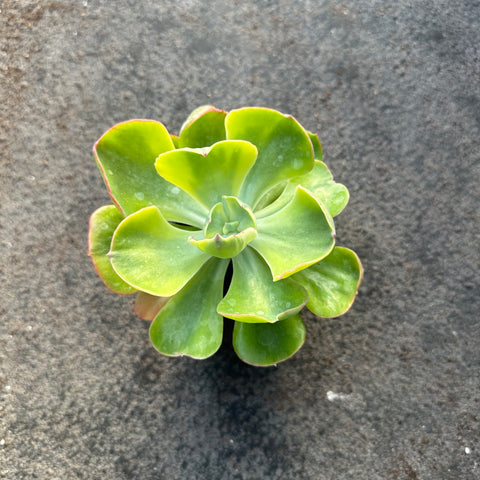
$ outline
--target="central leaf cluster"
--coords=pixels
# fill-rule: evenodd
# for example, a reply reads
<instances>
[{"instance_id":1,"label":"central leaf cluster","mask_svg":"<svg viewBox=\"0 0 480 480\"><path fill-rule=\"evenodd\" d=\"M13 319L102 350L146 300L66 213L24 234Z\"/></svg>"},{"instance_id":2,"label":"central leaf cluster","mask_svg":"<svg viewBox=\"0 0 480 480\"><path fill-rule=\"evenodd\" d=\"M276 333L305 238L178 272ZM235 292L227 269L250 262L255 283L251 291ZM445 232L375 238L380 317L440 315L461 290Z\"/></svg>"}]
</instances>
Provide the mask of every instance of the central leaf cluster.
<instances>
[{"instance_id":1,"label":"central leaf cluster","mask_svg":"<svg viewBox=\"0 0 480 480\"><path fill-rule=\"evenodd\" d=\"M223 196L222 201L214 205L209 214L209 217L203 230L203 238L199 238L201 235L193 235L189 238L189 242L196 246L201 250L213 256L220 258L232 258L239 254L250 242L258 236L257 227L254 215L248 206L240 202L238 198L231 196Z\"/></svg>"}]
</instances>

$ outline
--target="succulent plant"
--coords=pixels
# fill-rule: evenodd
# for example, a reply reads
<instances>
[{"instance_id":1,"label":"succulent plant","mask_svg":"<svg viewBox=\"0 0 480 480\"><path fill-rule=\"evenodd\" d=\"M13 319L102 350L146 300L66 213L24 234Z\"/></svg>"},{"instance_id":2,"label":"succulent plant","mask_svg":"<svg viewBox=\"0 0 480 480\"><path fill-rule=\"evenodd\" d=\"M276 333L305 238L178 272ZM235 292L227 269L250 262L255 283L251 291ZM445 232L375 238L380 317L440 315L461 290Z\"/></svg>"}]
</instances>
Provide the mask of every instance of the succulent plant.
<instances>
[{"instance_id":1,"label":"succulent plant","mask_svg":"<svg viewBox=\"0 0 480 480\"><path fill-rule=\"evenodd\" d=\"M136 293L135 310L140 317L151 320L150 337L156 349L167 356L185 355L202 360L215 353L223 340L223 316L234 320L233 343L237 355L247 363L262 366L273 365L293 355L303 344L306 331L300 312L305 306L319 317L336 317L346 312L352 304L362 277L362 266L354 251L335 245L334 217L342 211L350 198L346 187L335 182L323 159L322 148L317 136L306 131L294 118L271 109L248 107L227 112L205 105L194 111L183 125L178 136L171 135L161 123L149 120L133 120L118 124L106 132L94 145L94 155L113 203L95 210L90 219L89 252L99 276L110 289L120 294ZM225 281L228 265L234 266L230 280Z\"/></svg>"}]
</instances>

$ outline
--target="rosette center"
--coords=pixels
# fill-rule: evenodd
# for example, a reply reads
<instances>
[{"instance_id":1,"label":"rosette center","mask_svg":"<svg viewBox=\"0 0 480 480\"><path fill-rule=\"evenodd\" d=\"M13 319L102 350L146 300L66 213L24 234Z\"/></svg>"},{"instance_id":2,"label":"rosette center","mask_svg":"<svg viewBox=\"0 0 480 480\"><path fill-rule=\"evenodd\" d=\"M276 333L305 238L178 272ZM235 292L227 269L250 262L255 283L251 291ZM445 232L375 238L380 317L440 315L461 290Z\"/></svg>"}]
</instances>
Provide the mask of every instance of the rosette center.
<instances>
[{"instance_id":1,"label":"rosette center","mask_svg":"<svg viewBox=\"0 0 480 480\"><path fill-rule=\"evenodd\" d=\"M213 256L221 258L231 258L239 254L251 241L257 237L257 233L255 217L248 206L240 202L236 197L230 196L223 196L222 201L213 206L209 214L209 218L202 232L189 238L189 242L196 246L201 250Z\"/></svg>"}]
</instances>

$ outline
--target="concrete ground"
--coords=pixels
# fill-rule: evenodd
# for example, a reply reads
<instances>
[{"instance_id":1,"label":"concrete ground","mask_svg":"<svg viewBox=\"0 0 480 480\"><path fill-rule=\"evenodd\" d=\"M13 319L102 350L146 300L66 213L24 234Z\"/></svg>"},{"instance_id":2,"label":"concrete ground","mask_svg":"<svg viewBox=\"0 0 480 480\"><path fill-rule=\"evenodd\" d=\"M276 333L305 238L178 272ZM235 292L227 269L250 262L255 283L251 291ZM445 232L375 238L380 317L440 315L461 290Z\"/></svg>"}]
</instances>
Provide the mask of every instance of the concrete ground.
<instances>
[{"instance_id":1,"label":"concrete ground","mask_svg":"<svg viewBox=\"0 0 480 480\"><path fill-rule=\"evenodd\" d=\"M480 257L479 253L480 93L480 3L475 0L279 0L176 0L0 1L0 478L9 480L38 479L156 479L467 480L480 478ZM295 357L273 369L258 369L239 362L227 339L219 352L209 360L172 359L159 356L148 341L148 324L132 314L133 297L112 295L99 280L87 255L88 215L109 200L91 153L93 142L114 123L132 118L154 118L176 132L190 111L206 102L227 109L250 105L268 106L295 116L306 128L320 134L328 166L351 193L351 203L337 219L338 244L355 249L363 261L366 275L353 309L344 318L325 320L307 316L307 342Z\"/></svg>"}]
</instances>

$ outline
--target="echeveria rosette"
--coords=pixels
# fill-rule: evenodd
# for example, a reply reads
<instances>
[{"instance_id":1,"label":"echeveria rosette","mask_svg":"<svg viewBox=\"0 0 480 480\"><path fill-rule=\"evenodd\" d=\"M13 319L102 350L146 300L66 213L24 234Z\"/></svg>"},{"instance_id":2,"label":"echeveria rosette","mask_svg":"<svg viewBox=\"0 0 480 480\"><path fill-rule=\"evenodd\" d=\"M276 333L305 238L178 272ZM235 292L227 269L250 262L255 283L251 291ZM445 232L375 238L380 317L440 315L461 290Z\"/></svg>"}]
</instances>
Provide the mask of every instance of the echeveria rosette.
<instances>
[{"instance_id":1,"label":"echeveria rosette","mask_svg":"<svg viewBox=\"0 0 480 480\"><path fill-rule=\"evenodd\" d=\"M105 133L95 145L94 154L114 204L99 208L91 217L89 238L91 255L98 273L106 285L115 292L125 294L136 292L135 312L151 322L150 335L153 345L163 354L207 358L219 348L223 333L223 316L234 320L233 344L238 356L248 363L264 366L275 364L293 355L305 341L305 326L299 314L305 306L318 316L335 317L346 312L354 300L363 273L359 258L351 250L335 246L334 218L348 203L348 190L336 182L323 161L323 151L317 136L306 131L295 119L270 109L250 107L226 112L207 105L194 111L184 124L178 136L171 135L161 123L147 120L135 120L119 124ZM230 261L234 267L227 293L223 294L225 274Z\"/></svg>"}]
</instances>

